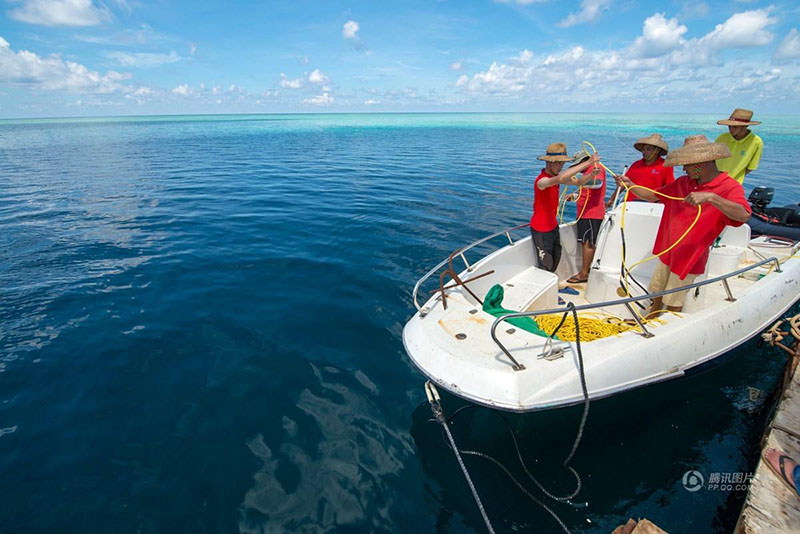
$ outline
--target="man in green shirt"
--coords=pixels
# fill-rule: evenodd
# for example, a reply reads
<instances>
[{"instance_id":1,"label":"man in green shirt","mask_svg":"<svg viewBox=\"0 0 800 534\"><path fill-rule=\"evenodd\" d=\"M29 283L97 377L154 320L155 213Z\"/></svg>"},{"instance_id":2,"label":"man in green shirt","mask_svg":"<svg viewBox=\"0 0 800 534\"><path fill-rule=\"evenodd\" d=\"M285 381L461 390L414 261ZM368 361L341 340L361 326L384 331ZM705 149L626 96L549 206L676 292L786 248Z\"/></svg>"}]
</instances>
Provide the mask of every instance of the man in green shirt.
<instances>
[{"instance_id":1,"label":"man in green shirt","mask_svg":"<svg viewBox=\"0 0 800 534\"><path fill-rule=\"evenodd\" d=\"M748 173L757 169L763 151L763 142L761 138L749 130L748 126L760 124L760 121L752 121L753 111L737 108L728 119L716 121L718 125L728 125L728 133L723 133L717 137L716 142L726 144L732 156L716 161L717 168L721 171L726 172L741 184Z\"/></svg>"}]
</instances>

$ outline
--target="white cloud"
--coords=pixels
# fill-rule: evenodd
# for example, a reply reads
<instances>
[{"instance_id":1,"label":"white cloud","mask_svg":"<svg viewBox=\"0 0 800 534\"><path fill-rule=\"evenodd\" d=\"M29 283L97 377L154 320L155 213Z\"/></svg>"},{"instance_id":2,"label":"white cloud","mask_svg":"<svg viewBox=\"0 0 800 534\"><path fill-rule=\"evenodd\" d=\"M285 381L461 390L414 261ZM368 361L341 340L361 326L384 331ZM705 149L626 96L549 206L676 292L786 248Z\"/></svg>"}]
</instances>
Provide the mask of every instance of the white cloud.
<instances>
[{"instance_id":1,"label":"white cloud","mask_svg":"<svg viewBox=\"0 0 800 534\"><path fill-rule=\"evenodd\" d=\"M700 42L716 49L762 46L770 43L774 38L773 34L765 30L765 28L778 22L776 18L768 17L772 7L762 9L742 12L733 15L723 23L716 26L715 29L702 38Z\"/></svg>"},{"instance_id":2,"label":"white cloud","mask_svg":"<svg viewBox=\"0 0 800 534\"><path fill-rule=\"evenodd\" d=\"M364 104L368 106L372 106L380 104L380 101L373 99L369 99L365 101Z\"/></svg>"},{"instance_id":3,"label":"white cloud","mask_svg":"<svg viewBox=\"0 0 800 534\"><path fill-rule=\"evenodd\" d=\"M452 71L458 71L462 70L463 66L463 61L464 60L460 59L459 60L453 63L448 67Z\"/></svg>"},{"instance_id":4,"label":"white cloud","mask_svg":"<svg viewBox=\"0 0 800 534\"><path fill-rule=\"evenodd\" d=\"M584 23L593 22L599 18L610 6L612 0L582 0L580 11L576 13L571 13L563 20L556 24L560 27L568 27Z\"/></svg>"},{"instance_id":5,"label":"white cloud","mask_svg":"<svg viewBox=\"0 0 800 534\"><path fill-rule=\"evenodd\" d=\"M322 73L319 69L315 69L315 70L311 72L308 78L309 82L313 84L325 84L329 82L329 78Z\"/></svg>"},{"instance_id":6,"label":"white cloud","mask_svg":"<svg viewBox=\"0 0 800 534\"><path fill-rule=\"evenodd\" d=\"M363 49L363 46L357 33L360 29L360 25L355 21L351 21L346 22L343 26L342 33L344 39L349 40L356 49L359 50Z\"/></svg>"},{"instance_id":7,"label":"white cloud","mask_svg":"<svg viewBox=\"0 0 800 534\"><path fill-rule=\"evenodd\" d=\"M728 60L722 52L727 49L763 45L773 39L768 29L775 22L769 8L735 13L703 37L687 39L688 28L675 18L669 19L662 13L655 13L644 21L641 35L629 46L616 49L588 50L578 45L545 55L525 50L503 61L493 61L486 69L471 76L462 73L454 82L454 89L468 99L541 104L546 99L571 107L592 104L616 105L620 102L648 104L654 97L662 105L666 103L678 108L685 108L688 102L720 102L727 98L736 101L742 91L752 92L760 98L773 95L792 101L797 99L793 81L799 73L792 67L786 69L764 68L764 60L736 58ZM778 48L783 57L800 57L800 35L796 30L789 33Z\"/></svg>"},{"instance_id":8,"label":"white cloud","mask_svg":"<svg viewBox=\"0 0 800 534\"><path fill-rule=\"evenodd\" d=\"M286 73L281 73L280 78L281 78L280 83L281 87L287 89L298 89L302 87L302 79L298 78L293 80L289 79L285 74Z\"/></svg>"},{"instance_id":9,"label":"white cloud","mask_svg":"<svg viewBox=\"0 0 800 534\"><path fill-rule=\"evenodd\" d=\"M343 26L342 34L345 39L358 39L357 33L360 28L359 24L355 21L347 21Z\"/></svg>"},{"instance_id":10,"label":"white cloud","mask_svg":"<svg viewBox=\"0 0 800 534\"><path fill-rule=\"evenodd\" d=\"M689 30L686 26L679 24L678 20L674 18L668 20L663 13L656 13L644 21L642 35L636 38L630 50L633 57L648 58L659 57L683 44L685 40L681 37Z\"/></svg>"},{"instance_id":11,"label":"white cloud","mask_svg":"<svg viewBox=\"0 0 800 534\"><path fill-rule=\"evenodd\" d=\"M126 67L156 67L165 64L174 63L182 59L176 52L172 51L168 54L150 53L127 53L116 51L106 53L106 56L116 61L118 65Z\"/></svg>"},{"instance_id":12,"label":"white cloud","mask_svg":"<svg viewBox=\"0 0 800 534\"><path fill-rule=\"evenodd\" d=\"M194 93L194 90L187 85L189 84L182 84L174 88L173 88L171 92L176 95L183 96L188 96Z\"/></svg>"},{"instance_id":13,"label":"white cloud","mask_svg":"<svg viewBox=\"0 0 800 534\"><path fill-rule=\"evenodd\" d=\"M97 71L90 70L84 65L69 61L63 61L58 55L53 55L43 58L34 53L24 50L16 52L10 48L10 44L0 36L0 82L9 84L26 86L37 89L50 90L64 90L91 93L109 93L124 89L122 81L131 78L130 74L108 71L103 76Z\"/></svg>"},{"instance_id":14,"label":"white cloud","mask_svg":"<svg viewBox=\"0 0 800 534\"><path fill-rule=\"evenodd\" d=\"M322 94L311 98L304 99L304 103L309 104L320 106L328 106L334 102L334 97L327 93Z\"/></svg>"},{"instance_id":15,"label":"white cloud","mask_svg":"<svg viewBox=\"0 0 800 534\"><path fill-rule=\"evenodd\" d=\"M517 62L521 64L525 64L530 62L533 58L533 54L530 50L526 49L519 53L519 55L512 59Z\"/></svg>"},{"instance_id":16,"label":"white cloud","mask_svg":"<svg viewBox=\"0 0 800 534\"><path fill-rule=\"evenodd\" d=\"M106 7L97 8L91 0L25 0L21 6L8 12L9 16L14 19L26 23L49 26L94 26L110 19L110 14Z\"/></svg>"},{"instance_id":17,"label":"white cloud","mask_svg":"<svg viewBox=\"0 0 800 534\"><path fill-rule=\"evenodd\" d=\"M144 104L152 99L156 94L154 90L148 87L139 87L129 91L129 92L123 96L126 100L135 102L136 104L140 105Z\"/></svg>"},{"instance_id":18,"label":"white cloud","mask_svg":"<svg viewBox=\"0 0 800 534\"><path fill-rule=\"evenodd\" d=\"M192 43L189 43L189 52L191 56L194 56L196 54L197 48L196 44Z\"/></svg>"},{"instance_id":19,"label":"white cloud","mask_svg":"<svg viewBox=\"0 0 800 534\"><path fill-rule=\"evenodd\" d=\"M494 61L487 71L475 74L467 86L473 90L481 90L496 94L504 94L520 92L524 89L526 84L527 72L512 65L500 64Z\"/></svg>"},{"instance_id":20,"label":"white cloud","mask_svg":"<svg viewBox=\"0 0 800 534\"><path fill-rule=\"evenodd\" d=\"M748 75L743 78L733 87L733 91L738 92L749 92L757 90L761 88L766 84L778 80L780 77L782 72L780 68L774 68L766 71L762 70L757 70Z\"/></svg>"},{"instance_id":21,"label":"white cloud","mask_svg":"<svg viewBox=\"0 0 800 534\"><path fill-rule=\"evenodd\" d=\"M138 29L126 29L111 33L105 32L101 35L89 34L77 34L73 36L75 40L97 44L120 46L124 46L141 45L175 41L174 37L156 32L153 28L146 24L142 24Z\"/></svg>"},{"instance_id":22,"label":"white cloud","mask_svg":"<svg viewBox=\"0 0 800 534\"><path fill-rule=\"evenodd\" d=\"M793 27L776 49L774 53L773 58L780 61L800 58L800 34L796 28Z\"/></svg>"}]
</instances>

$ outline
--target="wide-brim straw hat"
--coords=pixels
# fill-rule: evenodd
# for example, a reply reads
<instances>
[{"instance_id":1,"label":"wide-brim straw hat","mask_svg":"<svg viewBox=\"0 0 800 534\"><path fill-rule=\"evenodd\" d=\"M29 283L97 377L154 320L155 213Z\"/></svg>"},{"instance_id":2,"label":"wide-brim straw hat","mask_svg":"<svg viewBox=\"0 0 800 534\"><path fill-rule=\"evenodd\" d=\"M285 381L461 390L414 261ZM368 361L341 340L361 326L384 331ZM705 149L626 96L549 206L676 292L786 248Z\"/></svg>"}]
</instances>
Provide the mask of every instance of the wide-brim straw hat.
<instances>
[{"instance_id":1,"label":"wide-brim straw hat","mask_svg":"<svg viewBox=\"0 0 800 534\"><path fill-rule=\"evenodd\" d=\"M540 160L552 162L563 162L572 161L572 157L567 155L567 149L564 143L557 142L551 144L547 147L546 154L537 158Z\"/></svg>"},{"instance_id":2,"label":"wide-brim straw hat","mask_svg":"<svg viewBox=\"0 0 800 534\"><path fill-rule=\"evenodd\" d=\"M750 110L740 108L736 108L728 119L718 120L717 125L739 126L756 125L761 124L761 121L752 121L753 112Z\"/></svg>"},{"instance_id":3,"label":"wide-brim straw hat","mask_svg":"<svg viewBox=\"0 0 800 534\"><path fill-rule=\"evenodd\" d=\"M686 138L683 146L669 152L664 164L666 166L677 166L708 162L732 156L727 146L721 143L710 142L704 135L694 135Z\"/></svg>"},{"instance_id":4,"label":"wide-brim straw hat","mask_svg":"<svg viewBox=\"0 0 800 534\"><path fill-rule=\"evenodd\" d=\"M633 145L635 149L641 152L642 150L642 145L650 145L659 148L661 156L665 155L669 152L669 148L667 143L663 139L661 135L657 133L650 134L650 136L638 139Z\"/></svg>"}]
</instances>

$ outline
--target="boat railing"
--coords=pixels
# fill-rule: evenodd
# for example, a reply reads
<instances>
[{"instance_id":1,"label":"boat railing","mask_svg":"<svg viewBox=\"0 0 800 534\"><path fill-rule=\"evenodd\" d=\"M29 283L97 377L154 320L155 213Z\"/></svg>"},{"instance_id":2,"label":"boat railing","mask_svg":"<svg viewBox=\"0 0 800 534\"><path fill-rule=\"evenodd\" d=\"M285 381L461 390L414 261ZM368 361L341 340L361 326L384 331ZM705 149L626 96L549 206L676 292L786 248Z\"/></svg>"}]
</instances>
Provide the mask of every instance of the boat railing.
<instances>
[{"instance_id":1,"label":"boat railing","mask_svg":"<svg viewBox=\"0 0 800 534\"><path fill-rule=\"evenodd\" d=\"M468 271L472 271L472 267L467 260L464 253L479 245L502 235L506 236L510 245L514 245L514 241L511 237L511 232L530 227L528 222L517 226L506 229L480 239L458 250L453 254L459 256L465 265ZM429 271L421 278L416 283L413 290L413 302L417 310L421 312L422 308L417 300L418 293L421 286L424 282L447 264L450 260L449 258L444 260Z\"/></svg>"},{"instance_id":2,"label":"boat railing","mask_svg":"<svg viewBox=\"0 0 800 534\"><path fill-rule=\"evenodd\" d=\"M511 319L525 317L532 318L541 315L571 313L574 308L575 312L619 305L625 305L633 316L641 331L642 336L647 338L655 336L645 326L636 312L632 309L631 304L642 300L655 298L715 283L722 282L727 296L726 300L732 303L735 299L728 283L728 279L769 263L774 263L775 272L782 273L780 261L776 257L771 257L732 272L677 288L653 293L648 293L638 296L633 296L616 300L581 305L564 308L558 308L511 313L496 318L491 327L491 337L513 364L515 370L522 370L526 368L519 363L497 337L496 330L501 323Z\"/></svg>"}]
</instances>

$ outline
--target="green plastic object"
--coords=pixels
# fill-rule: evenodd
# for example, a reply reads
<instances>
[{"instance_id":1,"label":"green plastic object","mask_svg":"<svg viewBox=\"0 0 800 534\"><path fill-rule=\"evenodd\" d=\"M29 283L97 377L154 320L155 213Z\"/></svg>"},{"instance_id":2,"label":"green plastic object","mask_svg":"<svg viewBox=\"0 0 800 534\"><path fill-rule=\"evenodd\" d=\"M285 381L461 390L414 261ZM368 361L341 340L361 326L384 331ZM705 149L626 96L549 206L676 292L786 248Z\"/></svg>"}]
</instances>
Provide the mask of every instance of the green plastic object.
<instances>
[{"instance_id":1,"label":"green plastic object","mask_svg":"<svg viewBox=\"0 0 800 534\"><path fill-rule=\"evenodd\" d=\"M496 317L512 313L517 313L516 311L503 308L502 303L504 296L504 288L500 285L495 283L488 291L484 299L482 310ZM545 337L549 335L539 327L535 320L529 317L519 317L506 320L506 322L531 333ZM553 338L558 340L558 337Z\"/></svg>"}]
</instances>

